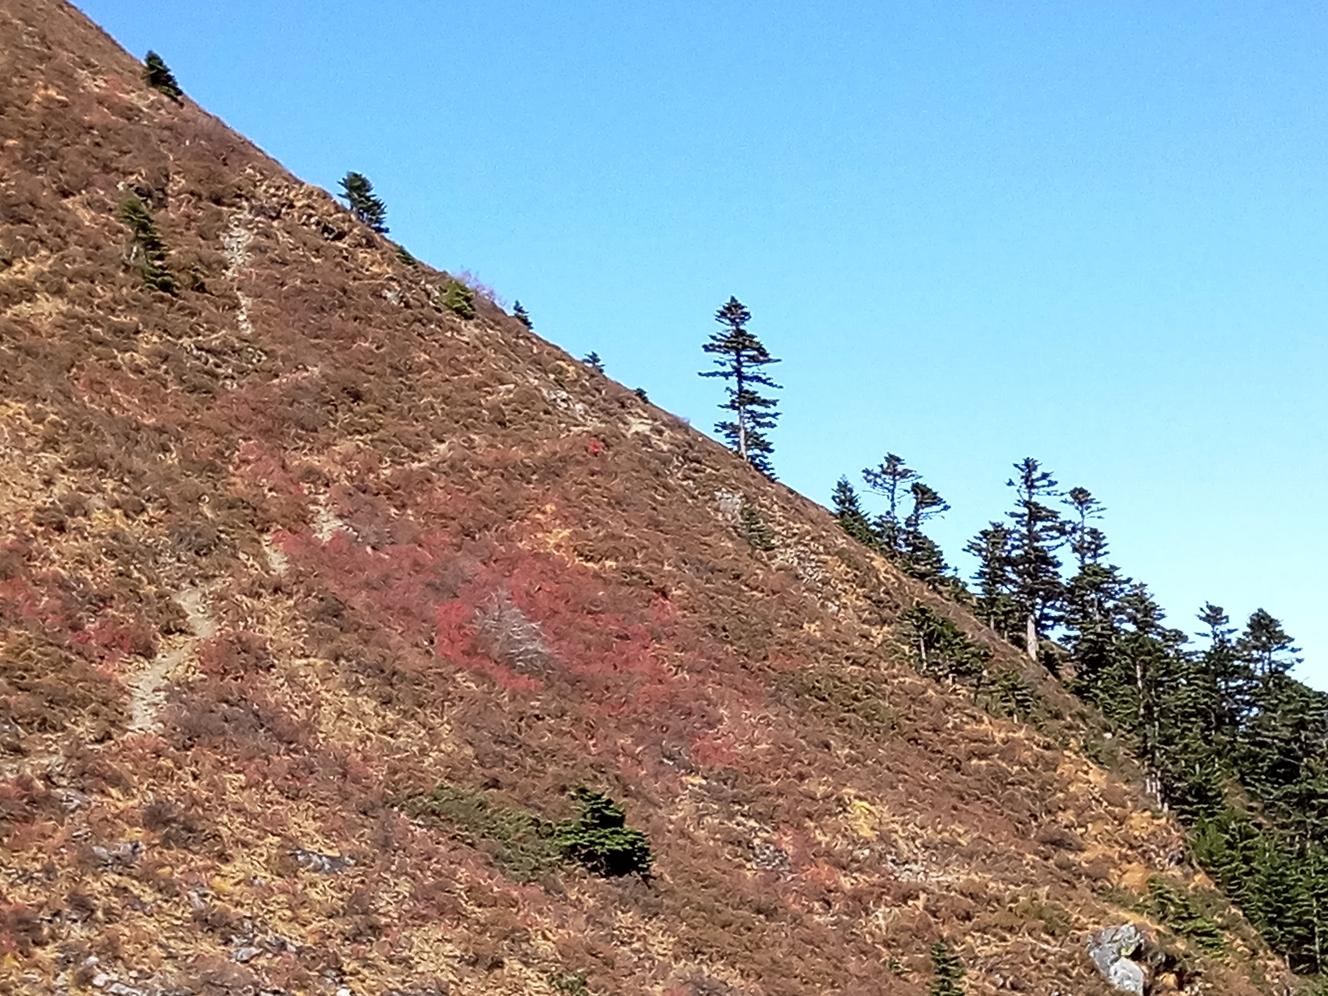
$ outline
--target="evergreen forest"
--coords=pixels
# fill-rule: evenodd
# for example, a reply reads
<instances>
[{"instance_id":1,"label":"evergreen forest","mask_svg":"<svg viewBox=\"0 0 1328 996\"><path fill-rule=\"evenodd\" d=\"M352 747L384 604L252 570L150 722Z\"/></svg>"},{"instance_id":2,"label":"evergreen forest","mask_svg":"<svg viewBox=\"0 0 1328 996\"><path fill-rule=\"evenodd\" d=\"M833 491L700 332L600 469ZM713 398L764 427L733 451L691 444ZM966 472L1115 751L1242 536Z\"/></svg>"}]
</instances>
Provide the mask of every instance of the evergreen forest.
<instances>
[{"instance_id":1,"label":"evergreen forest","mask_svg":"<svg viewBox=\"0 0 1328 996\"><path fill-rule=\"evenodd\" d=\"M1145 769L1148 789L1159 806L1177 815L1189 829L1193 856L1298 973L1323 973L1328 951L1328 696L1292 677L1299 653L1278 619L1261 607L1241 624L1216 603L1202 605L1188 624L1173 625L1144 582L1126 575L1111 559L1101 503L1084 487L1065 488L1033 457L1017 463L1010 481L1012 507L976 535L965 548L979 563L970 585L959 577L924 531L926 521L949 507L900 456L888 453L879 465L861 472L865 489L881 497L884 511L872 516L850 478L841 477L831 495L834 514L847 535L884 555L907 574L966 604L999 635L1023 647L1081 699L1097 708Z\"/></svg>"}]
</instances>

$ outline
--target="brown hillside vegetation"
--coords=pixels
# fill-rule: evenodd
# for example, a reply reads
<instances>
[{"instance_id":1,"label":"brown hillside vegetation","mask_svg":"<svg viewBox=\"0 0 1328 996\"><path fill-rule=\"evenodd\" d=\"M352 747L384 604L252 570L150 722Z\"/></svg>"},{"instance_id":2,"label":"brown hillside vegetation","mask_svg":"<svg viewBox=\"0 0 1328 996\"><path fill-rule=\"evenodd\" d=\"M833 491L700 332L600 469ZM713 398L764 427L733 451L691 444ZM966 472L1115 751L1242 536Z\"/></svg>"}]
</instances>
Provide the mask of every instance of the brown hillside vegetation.
<instances>
[{"instance_id":1,"label":"brown hillside vegetation","mask_svg":"<svg viewBox=\"0 0 1328 996\"><path fill-rule=\"evenodd\" d=\"M447 276L400 260L394 247L199 109L145 88L140 65L69 5L51 0L0 0L0 838L0 988L7 992L398 994L645 993L675 996L925 993L931 944L945 937L966 964L968 993L1108 994L1084 950L1089 932L1133 921L1164 949L1153 992L1280 993L1282 972L1231 909L1214 905L1222 950L1145 911L1150 880L1210 903L1176 827L1074 746L1087 721L1046 681L1040 729L987 715L966 692L918 676L901 647L899 614L921 598L995 651L994 668L1022 668L1012 650L848 540L822 508L756 474L721 447L530 333L481 294L471 321L444 309ZM650 874L608 876L556 846L581 786L619 800L655 858ZM122 206L132 196L146 205L168 250L176 294L148 288ZM772 530L774 549L757 549L742 536L744 505Z\"/></svg>"}]
</instances>

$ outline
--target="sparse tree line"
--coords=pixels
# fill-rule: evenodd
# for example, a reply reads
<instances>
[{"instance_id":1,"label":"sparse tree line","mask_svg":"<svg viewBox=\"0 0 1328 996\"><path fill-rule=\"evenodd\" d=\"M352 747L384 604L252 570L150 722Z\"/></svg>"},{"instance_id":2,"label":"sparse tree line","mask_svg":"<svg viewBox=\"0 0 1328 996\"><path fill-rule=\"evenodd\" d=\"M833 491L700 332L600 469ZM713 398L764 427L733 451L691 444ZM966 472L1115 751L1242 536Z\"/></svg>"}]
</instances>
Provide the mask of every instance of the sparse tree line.
<instances>
[{"instance_id":1,"label":"sparse tree line","mask_svg":"<svg viewBox=\"0 0 1328 996\"><path fill-rule=\"evenodd\" d=\"M832 493L832 511L847 536L880 553L906 573L965 605L1000 635L1021 645L1132 742L1160 804L1175 811L1191 829L1194 855L1295 970L1319 973L1328 968L1328 697L1291 677L1298 653L1277 619L1261 608L1239 629L1220 606L1207 603L1198 614L1200 642L1171 625L1145 584L1126 576L1109 559L1101 503L1082 486L1064 491L1033 457L1019 462L1009 482L1015 499L1003 518L991 522L964 547L979 563L969 587L925 532L926 523L949 510L948 502L897 454L887 453L879 464L860 473L865 489L882 499L883 512L870 514L851 480L841 476ZM719 328L702 347L716 366L700 375L725 381L724 417L714 428L738 456L773 479L771 431L778 418L775 383L765 371L778 361L748 328L752 313L734 297L714 315ZM153 289L176 293L165 246L144 203L133 197L121 205L121 218L134 234L128 259ZM358 221L385 235L387 207L364 175L350 171L341 181L342 196ZM159 55L150 51L144 69L145 83L179 103L184 93ZM936 947L934 992L957 993L960 968L947 947ZM923 650L955 641L942 619L913 619ZM454 279L440 303L464 318L475 317L473 290ZM744 534L756 549L769 549L774 537L744 519ZM954 658L947 668L981 668L985 661ZM533 320L518 300L513 316L530 330ZM603 360L593 351L582 362L603 374ZM399 246L401 261L414 266L416 259Z\"/></svg>"}]
</instances>

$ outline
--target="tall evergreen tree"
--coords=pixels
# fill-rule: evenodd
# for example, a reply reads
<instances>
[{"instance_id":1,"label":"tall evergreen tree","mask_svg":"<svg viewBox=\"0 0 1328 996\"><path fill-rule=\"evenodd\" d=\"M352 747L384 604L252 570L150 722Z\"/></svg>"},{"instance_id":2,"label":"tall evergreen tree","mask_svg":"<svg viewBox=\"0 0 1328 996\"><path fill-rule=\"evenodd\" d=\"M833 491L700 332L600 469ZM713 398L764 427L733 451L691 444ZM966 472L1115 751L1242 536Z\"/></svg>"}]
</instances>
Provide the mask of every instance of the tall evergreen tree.
<instances>
[{"instance_id":1,"label":"tall evergreen tree","mask_svg":"<svg viewBox=\"0 0 1328 996\"><path fill-rule=\"evenodd\" d=\"M760 394L758 388L780 389L763 371L763 367L780 361L771 356L759 339L746 328L752 314L734 296L716 312L715 320L722 326L703 347L704 351L715 355L716 370L700 372L702 377L720 377L732 383L726 389L728 400L719 407L733 413L733 419L718 422L715 428L741 457L767 476L774 477L770 456L774 448L764 433L775 427L777 399Z\"/></svg>"},{"instance_id":2,"label":"tall evergreen tree","mask_svg":"<svg viewBox=\"0 0 1328 996\"><path fill-rule=\"evenodd\" d=\"M904 520L899 538L901 561L907 573L933 586L939 586L947 571L947 567L940 547L922 531L922 527L928 520L949 510L950 506L933 488L916 479L911 485L912 508Z\"/></svg>"},{"instance_id":3,"label":"tall evergreen tree","mask_svg":"<svg viewBox=\"0 0 1328 996\"><path fill-rule=\"evenodd\" d=\"M173 74L159 54L154 51L149 51L146 56L143 73L144 79L148 86L168 96L176 103L180 103L183 96L183 92Z\"/></svg>"},{"instance_id":4,"label":"tall evergreen tree","mask_svg":"<svg viewBox=\"0 0 1328 996\"><path fill-rule=\"evenodd\" d=\"M533 330L533 322L530 315L519 300L515 300L513 308L513 317L529 330Z\"/></svg>"},{"instance_id":5,"label":"tall evergreen tree","mask_svg":"<svg viewBox=\"0 0 1328 996\"><path fill-rule=\"evenodd\" d=\"M384 202L374 194L372 185L368 178L361 174L353 171L347 173L340 182L342 189L342 196L357 219L368 226L377 233L384 234L389 231L385 223L386 209Z\"/></svg>"},{"instance_id":6,"label":"tall evergreen tree","mask_svg":"<svg viewBox=\"0 0 1328 996\"><path fill-rule=\"evenodd\" d=\"M889 452L876 468L866 468L861 472L864 482L870 490L885 497L887 501L887 509L876 521L876 530L883 548L892 553L902 550L902 525L900 509L908 493L908 488L919 476L917 472L907 467L902 457Z\"/></svg>"},{"instance_id":7,"label":"tall evergreen tree","mask_svg":"<svg viewBox=\"0 0 1328 996\"><path fill-rule=\"evenodd\" d=\"M1030 457L1015 465L1017 476L1006 483L1016 491L1015 508L1006 515L1015 525L1011 531L1010 572L1013 584L1012 595L1025 617L1025 642L1028 655L1036 661L1040 638L1048 632L1063 591L1056 552L1065 540L1065 525L1059 514L1047 503L1060 496L1056 482L1049 472L1042 470L1038 461Z\"/></svg>"},{"instance_id":8,"label":"tall evergreen tree","mask_svg":"<svg viewBox=\"0 0 1328 996\"><path fill-rule=\"evenodd\" d=\"M869 547L876 547L878 543L877 538L861 506L859 496L846 476L841 476L836 485L832 498L832 510L842 529L852 538Z\"/></svg>"},{"instance_id":9,"label":"tall evergreen tree","mask_svg":"<svg viewBox=\"0 0 1328 996\"><path fill-rule=\"evenodd\" d=\"M1011 562L1011 532L1002 522L991 522L987 528L982 530L965 546L965 551L978 559L978 568L972 579L978 588L977 615L1004 638L1009 639L1021 623L1019 609L1013 598L1013 580Z\"/></svg>"}]
</instances>

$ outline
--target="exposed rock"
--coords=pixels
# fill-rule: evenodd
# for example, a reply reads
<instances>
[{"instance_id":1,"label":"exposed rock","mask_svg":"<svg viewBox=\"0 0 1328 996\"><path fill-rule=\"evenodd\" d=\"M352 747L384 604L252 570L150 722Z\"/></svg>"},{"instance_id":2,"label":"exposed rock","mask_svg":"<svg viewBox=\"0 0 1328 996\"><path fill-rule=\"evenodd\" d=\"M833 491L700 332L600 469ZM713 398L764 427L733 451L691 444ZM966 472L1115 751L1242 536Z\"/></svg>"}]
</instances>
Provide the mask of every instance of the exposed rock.
<instances>
[{"instance_id":1,"label":"exposed rock","mask_svg":"<svg viewBox=\"0 0 1328 996\"><path fill-rule=\"evenodd\" d=\"M1089 956L1102 974L1112 985L1121 990L1141 995L1145 992L1146 976L1144 968L1138 961L1145 951L1146 943L1144 936L1136 926L1129 924L1104 929L1091 935L1088 942Z\"/></svg>"}]
</instances>

